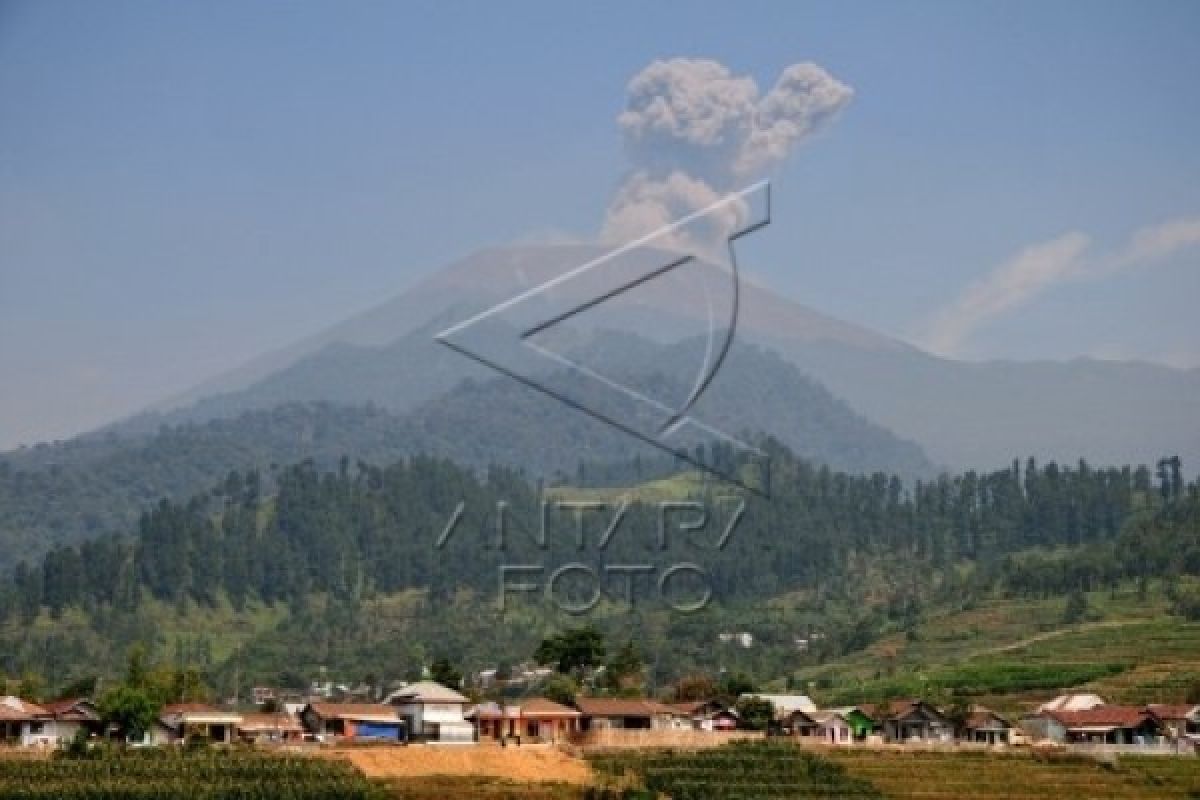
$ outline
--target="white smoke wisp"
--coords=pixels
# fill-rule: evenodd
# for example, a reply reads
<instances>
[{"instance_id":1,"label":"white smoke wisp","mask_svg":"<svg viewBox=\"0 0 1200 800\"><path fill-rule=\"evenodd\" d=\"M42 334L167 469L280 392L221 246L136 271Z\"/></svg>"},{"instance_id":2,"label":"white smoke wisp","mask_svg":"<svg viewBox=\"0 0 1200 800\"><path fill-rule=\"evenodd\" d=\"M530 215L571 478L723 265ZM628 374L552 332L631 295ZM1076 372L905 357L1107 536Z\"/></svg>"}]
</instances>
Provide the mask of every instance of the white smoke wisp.
<instances>
[{"instance_id":1,"label":"white smoke wisp","mask_svg":"<svg viewBox=\"0 0 1200 800\"><path fill-rule=\"evenodd\" d=\"M1051 286L1082 274L1084 267L1081 259L1090 242L1087 236L1078 232L1071 232L1055 239L1028 247L981 279L971 284L952 303L934 314L921 338L921 345L935 353L951 357L959 355L972 334L982 325L1019 307Z\"/></svg>"},{"instance_id":2,"label":"white smoke wisp","mask_svg":"<svg viewBox=\"0 0 1200 800\"><path fill-rule=\"evenodd\" d=\"M632 167L608 209L602 237L609 241L627 241L707 206L727 193L742 189L788 158L797 146L825 128L852 99L854 91L814 63L801 63L787 67L770 90L762 95L753 77L736 75L718 61L683 58L653 62L629 81L627 106L617 119Z\"/></svg>"},{"instance_id":3,"label":"white smoke wisp","mask_svg":"<svg viewBox=\"0 0 1200 800\"><path fill-rule=\"evenodd\" d=\"M1184 218L1146 226L1135 231L1124 246L1107 254L1089 252L1090 237L1080 232L1073 232L1027 248L970 285L949 304L932 315L916 338L926 349L943 356L954 357L963 355L975 333L993 321L1014 312L1060 284L1075 281L1097 281L1124 272L1154 266L1200 244L1200 218Z\"/></svg>"}]
</instances>

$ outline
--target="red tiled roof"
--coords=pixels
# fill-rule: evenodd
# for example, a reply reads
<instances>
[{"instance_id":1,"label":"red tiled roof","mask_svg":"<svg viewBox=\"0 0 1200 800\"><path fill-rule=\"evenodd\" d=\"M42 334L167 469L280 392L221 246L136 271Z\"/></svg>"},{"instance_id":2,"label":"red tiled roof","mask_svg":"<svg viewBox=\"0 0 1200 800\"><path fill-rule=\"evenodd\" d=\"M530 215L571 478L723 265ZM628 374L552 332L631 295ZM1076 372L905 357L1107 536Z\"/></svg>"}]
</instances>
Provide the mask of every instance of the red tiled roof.
<instances>
[{"instance_id":1,"label":"red tiled roof","mask_svg":"<svg viewBox=\"0 0 1200 800\"><path fill-rule=\"evenodd\" d=\"M39 705L45 710L46 716L56 719L68 721L93 721L98 719L98 715L94 712L91 702L84 698L66 698Z\"/></svg>"},{"instance_id":2,"label":"red tiled roof","mask_svg":"<svg viewBox=\"0 0 1200 800\"><path fill-rule=\"evenodd\" d=\"M1103 705L1088 710L1076 711L1049 711L1044 713L1055 719L1067 728L1098 727L1108 726L1126 728L1137 727L1152 716L1142 708L1129 706Z\"/></svg>"},{"instance_id":3,"label":"red tiled roof","mask_svg":"<svg viewBox=\"0 0 1200 800\"><path fill-rule=\"evenodd\" d=\"M66 698L62 699L40 704L48 713L55 715L63 713L72 709L84 699L81 698Z\"/></svg>"},{"instance_id":4,"label":"red tiled roof","mask_svg":"<svg viewBox=\"0 0 1200 800\"><path fill-rule=\"evenodd\" d=\"M644 698L579 697L576 701L576 705L584 716L615 717L646 717L663 714L677 715L679 711L671 707L650 699Z\"/></svg>"},{"instance_id":5,"label":"red tiled roof","mask_svg":"<svg viewBox=\"0 0 1200 800\"><path fill-rule=\"evenodd\" d=\"M1146 708L1147 711L1159 719L1170 719L1174 720L1190 718L1194 716L1200 715L1200 705L1149 704Z\"/></svg>"},{"instance_id":6,"label":"red tiled roof","mask_svg":"<svg viewBox=\"0 0 1200 800\"><path fill-rule=\"evenodd\" d=\"M520 709L522 716L566 716L575 717L580 716L580 712L576 710L545 698L533 697L520 703Z\"/></svg>"},{"instance_id":7,"label":"red tiled roof","mask_svg":"<svg viewBox=\"0 0 1200 800\"><path fill-rule=\"evenodd\" d=\"M0 720L13 721L24 721L47 715L46 711L43 707L16 697L5 697L0 699Z\"/></svg>"}]
</instances>

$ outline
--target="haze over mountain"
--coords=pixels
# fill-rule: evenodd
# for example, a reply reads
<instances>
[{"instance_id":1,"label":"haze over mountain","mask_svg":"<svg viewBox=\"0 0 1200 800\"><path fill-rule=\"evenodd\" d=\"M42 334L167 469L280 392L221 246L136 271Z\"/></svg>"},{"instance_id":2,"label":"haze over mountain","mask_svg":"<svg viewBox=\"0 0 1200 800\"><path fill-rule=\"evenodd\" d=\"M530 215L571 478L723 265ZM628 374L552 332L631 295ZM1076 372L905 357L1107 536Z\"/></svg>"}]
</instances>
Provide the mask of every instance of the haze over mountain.
<instances>
[{"instance_id":1,"label":"haze over mountain","mask_svg":"<svg viewBox=\"0 0 1200 800\"><path fill-rule=\"evenodd\" d=\"M1200 370L1180 370L1144 363L1079 359L1068 362L965 362L934 356L906 343L824 315L743 278L739 306L737 339L768 347L810 375L871 420L920 445L936 463L955 468L989 468L1024 455L1070 461L1083 458L1096 463L1139 463L1177 452L1189 466L1200 463L1200 429L1193 410L1200 405ZM372 402L404 412L467 377L483 377L487 371L432 341L435 332L601 255L604 249L585 245L507 247L482 251L438 271L409 290L367 312L203 384L156 407L165 416L141 418L140 425L183 419L204 419L288 401ZM585 329L626 329L665 343L705 332L709 301L703 291L726 279L713 267L694 262L613 298L571 321Z\"/></svg>"},{"instance_id":2,"label":"haze over mountain","mask_svg":"<svg viewBox=\"0 0 1200 800\"><path fill-rule=\"evenodd\" d=\"M64 443L12 452L0 457L5 564L67 541L128 529L142 509L165 496L179 498L203 489L229 472L311 458L330 466L343 458L381 461L427 451L471 465L508 464L538 475L573 474L577 466L661 452L452 351L434 338L443 329L593 258L603 250L582 246L523 246L484 251L444 269L378 308L205 384L156 410ZM1200 462L1200 433L1193 419L1200 395L1200 371L1113 362L968 363L939 358L887 337L819 314L751 282L741 284L736 344L693 412L699 420L744 439L773 434L804 458L851 472L883 471L911 478L931 476L940 467L993 469L1027 457L1071 463L1083 457L1094 464L1153 464L1160 456L1179 453L1189 469ZM706 332L730 285L727 273L694 261L596 306L539 336L538 344L674 407L686 397L709 354ZM571 378L558 361L534 358L513 329L498 321L486 331L515 358L525 358L528 372L561 381ZM604 412L612 419L636 419L639 409L609 400ZM596 286L556 289L585 294ZM662 253L640 255L652 264Z\"/></svg>"},{"instance_id":3,"label":"haze over mountain","mask_svg":"<svg viewBox=\"0 0 1200 800\"><path fill-rule=\"evenodd\" d=\"M269 477L274 466L310 459L325 468L360 461L379 464L418 454L445 456L467 466L513 465L538 478L577 474L578 465L663 459L663 452L508 378L487 371L482 379L467 379L400 414L343 394L340 403L271 403L270 407L142 431L130 427L0 456L0 569L55 546L114 532L130 533L142 511L164 498L185 498L223 479L232 470L261 469ZM919 447L870 422L778 356L749 345L737 345L696 411L703 419L750 439L771 434L808 460L856 473L884 471L910 478L932 475L935 468ZM618 377L627 385L652 396L675 397L686 392L705 342L692 340L668 347L628 334L599 332L569 353ZM375 363L386 379L373 387L390 387L395 374L420 375L421 347L445 348L417 335L384 349L357 348L376 357L350 363ZM597 409L613 419L627 419L644 412L636 405L609 398ZM546 380L570 382L569 370L557 369ZM690 447L707 440L687 435L678 444ZM340 344L322 352L345 353L351 348Z\"/></svg>"}]
</instances>

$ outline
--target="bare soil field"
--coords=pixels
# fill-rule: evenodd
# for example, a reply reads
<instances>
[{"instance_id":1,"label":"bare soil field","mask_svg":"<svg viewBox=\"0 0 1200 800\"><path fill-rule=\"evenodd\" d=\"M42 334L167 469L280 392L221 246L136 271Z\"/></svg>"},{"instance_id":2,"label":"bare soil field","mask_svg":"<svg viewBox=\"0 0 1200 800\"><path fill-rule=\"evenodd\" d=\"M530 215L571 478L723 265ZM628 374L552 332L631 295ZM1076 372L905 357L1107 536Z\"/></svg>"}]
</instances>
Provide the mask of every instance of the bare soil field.
<instances>
[{"instance_id":1,"label":"bare soil field","mask_svg":"<svg viewBox=\"0 0 1200 800\"><path fill-rule=\"evenodd\" d=\"M321 756L341 758L349 761L371 778L388 779L438 775L471 776L485 776L519 782L547 782L589 785L595 776L587 762L552 746L501 747L492 745L475 745L451 746L409 745L391 747L335 748L322 751Z\"/></svg>"}]
</instances>

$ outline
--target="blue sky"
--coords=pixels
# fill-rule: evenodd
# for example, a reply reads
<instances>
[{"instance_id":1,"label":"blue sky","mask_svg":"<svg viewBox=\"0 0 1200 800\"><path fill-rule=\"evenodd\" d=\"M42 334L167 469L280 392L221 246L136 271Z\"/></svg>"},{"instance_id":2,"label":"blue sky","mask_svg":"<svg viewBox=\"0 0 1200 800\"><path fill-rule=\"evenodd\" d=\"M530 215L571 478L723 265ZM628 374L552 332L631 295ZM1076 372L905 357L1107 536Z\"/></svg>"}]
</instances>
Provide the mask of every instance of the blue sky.
<instances>
[{"instance_id":1,"label":"blue sky","mask_svg":"<svg viewBox=\"0 0 1200 800\"><path fill-rule=\"evenodd\" d=\"M1152 258L1122 260L1136 232L1200 219L1200 4L1193 2L758 3L563 4L99 3L0 2L0 447L75 433L131 411L374 304L436 268L479 247L549 234L594 235L628 166L616 123L630 78L657 58L713 58L767 88L788 64L812 60L854 89L854 100L824 132L803 143L773 175L774 222L742 251L758 279L812 307L913 341L942 342L930 329L977 306L970 293L1004 289L1021 252L1076 233L1087 239L1065 262L1026 261L1051 278L1022 289L954 342L954 355L970 358L1062 359L1088 355L1200 365L1200 251L1189 238Z\"/></svg>"}]
</instances>

